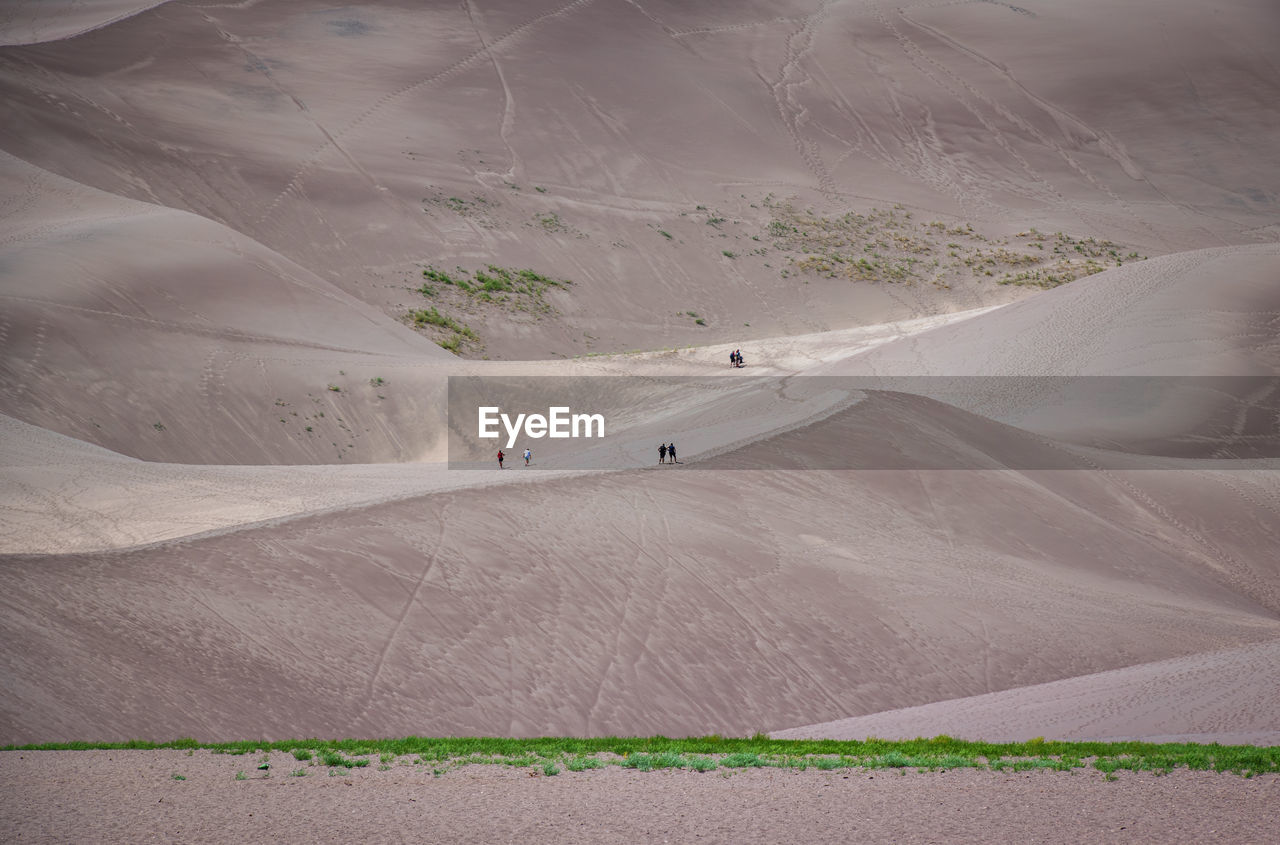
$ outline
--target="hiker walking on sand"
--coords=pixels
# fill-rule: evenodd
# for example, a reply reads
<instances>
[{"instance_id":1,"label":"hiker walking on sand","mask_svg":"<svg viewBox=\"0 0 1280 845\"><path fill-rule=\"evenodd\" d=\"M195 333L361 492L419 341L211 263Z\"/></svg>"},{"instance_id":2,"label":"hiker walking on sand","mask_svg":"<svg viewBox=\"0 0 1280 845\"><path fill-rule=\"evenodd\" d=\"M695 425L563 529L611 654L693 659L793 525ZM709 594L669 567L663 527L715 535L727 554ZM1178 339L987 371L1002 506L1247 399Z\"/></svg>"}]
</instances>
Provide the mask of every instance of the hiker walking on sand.
<instances>
[{"instance_id":1,"label":"hiker walking on sand","mask_svg":"<svg viewBox=\"0 0 1280 845\"><path fill-rule=\"evenodd\" d=\"M735 367L737 364L737 351L731 351L729 356L731 364L731 367Z\"/></svg>"},{"instance_id":2,"label":"hiker walking on sand","mask_svg":"<svg viewBox=\"0 0 1280 845\"><path fill-rule=\"evenodd\" d=\"M500 469L503 469L503 462L505 455L503 451L499 450L497 454L497 458L498 464Z\"/></svg>"},{"instance_id":3,"label":"hiker walking on sand","mask_svg":"<svg viewBox=\"0 0 1280 845\"><path fill-rule=\"evenodd\" d=\"M529 465L532 455L531 449L526 448L524 451L523 456L525 462L525 466Z\"/></svg>"},{"instance_id":4,"label":"hiker walking on sand","mask_svg":"<svg viewBox=\"0 0 1280 845\"><path fill-rule=\"evenodd\" d=\"M665 463L667 452L667 446L664 442L658 449L659 455L659 463L661 464Z\"/></svg>"},{"instance_id":5,"label":"hiker walking on sand","mask_svg":"<svg viewBox=\"0 0 1280 845\"><path fill-rule=\"evenodd\" d=\"M668 454L670 458L670 463L674 464L678 462L676 455L676 449L674 443L668 444Z\"/></svg>"}]
</instances>

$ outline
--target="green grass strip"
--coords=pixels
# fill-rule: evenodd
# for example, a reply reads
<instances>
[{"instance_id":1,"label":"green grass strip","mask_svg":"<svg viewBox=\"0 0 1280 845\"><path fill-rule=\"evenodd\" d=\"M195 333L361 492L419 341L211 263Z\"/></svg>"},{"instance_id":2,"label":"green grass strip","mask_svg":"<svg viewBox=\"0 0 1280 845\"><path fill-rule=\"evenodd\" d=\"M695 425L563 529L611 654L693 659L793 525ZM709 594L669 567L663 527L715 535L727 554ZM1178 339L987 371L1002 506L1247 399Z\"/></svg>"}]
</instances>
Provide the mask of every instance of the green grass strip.
<instances>
[{"instance_id":1,"label":"green grass strip","mask_svg":"<svg viewBox=\"0 0 1280 845\"><path fill-rule=\"evenodd\" d=\"M494 737L409 737L386 739L309 739L274 741L203 742L188 738L165 742L63 742L3 746L5 751L203 749L228 755L273 751L292 752L300 761L312 754L329 765L367 766L366 757L415 757L421 762L493 763L548 768L562 762L571 772L597 767L596 754L616 755L618 764L639 770L684 769L699 771L771 767L834 769L843 768L936 770L966 768L1018 771L1040 769L1067 770L1088 765L1109 775L1119 770L1164 773L1180 768L1237 773L1245 776L1280 771L1280 746L1234 746L1190 743L1092 742L1063 742L1036 740L1019 743L993 743L959 740L944 736L901 741L774 740L762 735L741 738L712 736L682 738L654 737L548 737L521 739Z\"/></svg>"}]
</instances>

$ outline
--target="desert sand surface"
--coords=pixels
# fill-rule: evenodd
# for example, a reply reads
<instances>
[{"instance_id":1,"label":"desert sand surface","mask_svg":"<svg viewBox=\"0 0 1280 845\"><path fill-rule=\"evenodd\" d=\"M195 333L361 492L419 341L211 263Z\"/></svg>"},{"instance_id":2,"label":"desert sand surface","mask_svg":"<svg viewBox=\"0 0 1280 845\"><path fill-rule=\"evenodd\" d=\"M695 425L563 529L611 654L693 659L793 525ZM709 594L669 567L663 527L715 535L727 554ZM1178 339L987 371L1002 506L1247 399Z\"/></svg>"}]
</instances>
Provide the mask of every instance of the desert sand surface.
<instances>
[{"instance_id":1,"label":"desert sand surface","mask_svg":"<svg viewBox=\"0 0 1280 845\"><path fill-rule=\"evenodd\" d=\"M905 739L958 732L1018 741L1051 735L1058 738L1085 740L1137 739L1148 742L1214 742L1237 745L1280 745L1280 722L1275 691L1280 685L1276 641L1170 660L1039 685L776 732L776 738L863 739L870 737Z\"/></svg>"},{"instance_id":2,"label":"desert sand surface","mask_svg":"<svg viewBox=\"0 0 1280 845\"><path fill-rule=\"evenodd\" d=\"M1280 70L1274 56L1280 13L1266 0L887 4L873 0L482 0L429 4L58 0L4 4L0 23L0 743L421 735L923 735L1280 742L1280 382ZM357 808L350 830L432 795L444 838L683 838L680 813L710 841L841 830L909 842L997 835L1062 842L1093 833L1144 842L1183 834L1254 842L1275 779L1016 777L971 773L848 780L823 774L521 776L466 770L436 781L399 768L371 781L168 782L168 756L147 757L145 778L115 777L115 758L1 754L5 826L22 837L139 839L112 807L177 805L153 836L199 840L249 824L229 789L300 820L316 802ZM580 380L580 395L615 416L617 439L573 454L539 446L532 467L452 469L447 385L454 376ZM481 790L508 817L528 826L474 827ZM762 801L782 827L750 827L740 808ZM682 465L654 466L657 443L679 441ZM625 825L571 829L566 820L619 814ZM1038 802L1043 812L993 818L985 809ZM694 379L697 389L663 392L670 378ZM830 808L822 791L859 790Z\"/></svg>"},{"instance_id":3,"label":"desert sand surface","mask_svg":"<svg viewBox=\"0 0 1280 845\"><path fill-rule=\"evenodd\" d=\"M370 767L334 777L279 752L270 755L270 778L255 768L262 755L232 757L208 752L0 752L0 781L7 798L0 806L0 826L12 841L220 842L261 837L277 841L412 840L485 843L539 839L575 843L679 842L874 841L929 843L985 840L1071 844L1085 837L1128 843L1183 841L1268 842L1277 820L1274 797L1280 781L1273 773L1246 780L1234 774L1180 771L1161 776L1123 772L1112 782L1096 771L1015 773L957 770L936 773L754 769L741 771L636 773L615 767L547 777L501 766L470 766L434 775L432 768L397 759L385 772Z\"/></svg>"}]
</instances>

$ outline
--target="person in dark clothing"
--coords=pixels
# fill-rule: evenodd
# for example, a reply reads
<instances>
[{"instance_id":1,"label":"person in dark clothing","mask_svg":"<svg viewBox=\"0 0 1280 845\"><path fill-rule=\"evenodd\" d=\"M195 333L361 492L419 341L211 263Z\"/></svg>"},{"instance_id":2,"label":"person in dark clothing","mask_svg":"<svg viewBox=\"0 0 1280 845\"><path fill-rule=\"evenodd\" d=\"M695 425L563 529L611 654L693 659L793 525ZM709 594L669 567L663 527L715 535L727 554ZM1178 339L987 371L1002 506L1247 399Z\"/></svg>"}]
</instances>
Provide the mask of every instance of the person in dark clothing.
<instances>
[{"instance_id":1,"label":"person in dark clothing","mask_svg":"<svg viewBox=\"0 0 1280 845\"><path fill-rule=\"evenodd\" d=\"M664 442L658 449L659 455L659 463L661 464L665 463L667 452L667 446Z\"/></svg>"},{"instance_id":2,"label":"person in dark clothing","mask_svg":"<svg viewBox=\"0 0 1280 845\"><path fill-rule=\"evenodd\" d=\"M500 469L503 469L503 462L505 455L503 451L499 450L497 454L497 459Z\"/></svg>"},{"instance_id":3,"label":"person in dark clothing","mask_svg":"<svg viewBox=\"0 0 1280 845\"><path fill-rule=\"evenodd\" d=\"M668 454L670 458L670 463L678 463L676 455L676 449L674 443L668 444Z\"/></svg>"}]
</instances>

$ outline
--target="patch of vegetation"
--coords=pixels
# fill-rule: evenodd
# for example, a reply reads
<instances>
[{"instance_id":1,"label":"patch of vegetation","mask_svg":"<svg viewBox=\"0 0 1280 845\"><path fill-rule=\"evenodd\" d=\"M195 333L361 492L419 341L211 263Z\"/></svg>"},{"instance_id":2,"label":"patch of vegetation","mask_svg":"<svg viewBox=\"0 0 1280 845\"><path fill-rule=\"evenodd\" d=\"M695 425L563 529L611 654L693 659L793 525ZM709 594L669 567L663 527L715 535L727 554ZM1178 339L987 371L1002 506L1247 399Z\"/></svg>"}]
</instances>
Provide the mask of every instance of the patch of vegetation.
<instances>
[{"instance_id":1,"label":"patch of vegetation","mask_svg":"<svg viewBox=\"0 0 1280 845\"><path fill-rule=\"evenodd\" d=\"M311 750L303 748L294 748L291 753L295 760L303 762L313 759L313 754Z\"/></svg>"},{"instance_id":2,"label":"patch of vegetation","mask_svg":"<svg viewBox=\"0 0 1280 845\"><path fill-rule=\"evenodd\" d=\"M1134 742L1058 742L1039 739L1021 743L992 743L957 740L946 736L902 741L774 740L760 734L742 739L713 736L678 739L659 737L536 738L532 739L411 737L375 740L289 740L272 742L200 743L188 738L167 743L136 741L121 743L53 743L3 747L5 751L198 749L228 754L319 749L319 761L332 769L368 766L367 755L378 754L415 758L419 764L455 765L494 764L539 768L561 765L574 772L615 764L645 771L667 768L691 769L780 767L784 768L934 770L961 768L1020 771L1042 770L1061 771L1089 768L1112 777L1123 771L1169 772L1178 769L1229 772L1244 776L1280 772L1280 746L1229 746L1188 743L1155 744Z\"/></svg>"},{"instance_id":3,"label":"patch of vegetation","mask_svg":"<svg viewBox=\"0 0 1280 845\"><path fill-rule=\"evenodd\" d=\"M572 283L568 280L548 276L531 269L508 268L490 264L473 272L457 267L450 272L430 265L422 271L423 277L434 284L425 284L417 290L426 297L438 297L465 311L494 311L505 312L514 316L520 313L530 314L536 319L556 311L545 296L552 289L567 289ZM438 345L456 354L475 353L484 348L479 335L467 325L459 322L434 306L427 309L413 309L406 315L416 328L429 330ZM375 380L371 382L377 388L386 382Z\"/></svg>"},{"instance_id":4,"label":"patch of vegetation","mask_svg":"<svg viewBox=\"0 0 1280 845\"><path fill-rule=\"evenodd\" d=\"M479 337L469 326L459 323L452 318L439 312L436 308L413 310L408 314L415 327L420 328L431 326L444 329L446 333L435 338L437 344L450 351L458 354L464 342L479 343Z\"/></svg>"},{"instance_id":5,"label":"patch of vegetation","mask_svg":"<svg viewBox=\"0 0 1280 845\"><path fill-rule=\"evenodd\" d=\"M657 230L660 235L669 240L674 240L673 236L665 230Z\"/></svg>"},{"instance_id":6,"label":"patch of vegetation","mask_svg":"<svg viewBox=\"0 0 1280 845\"><path fill-rule=\"evenodd\" d=\"M566 767L569 771L578 772L593 769L603 768L606 764L597 757L589 756L577 755L568 759L566 763Z\"/></svg>"},{"instance_id":7,"label":"patch of vegetation","mask_svg":"<svg viewBox=\"0 0 1280 845\"><path fill-rule=\"evenodd\" d=\"M554 313L554 309L546 299L546 294L553 289L565 290L572 285L571 281L545 275L532 269L507 268L491 264L471 272L459 267L450 273L430 266L422 271L424 277L443 286L441 292L452 289L454 300L469 307L497 307L510 312L524 312L540 315ZM433 287L431 293L424 292L425 285L417 290L425 296L435 296L437 292Z\"/></svg>"},{"instance_id":8,"label":"patch of vegetation","mask_svg":"<svg viewBox=\"0 0 1280 845\"><path fill-rule=\"evenodd\" d=\"M335 750L325 750L320 753L319 759L322 764L330 768L337 767L355 768L356 767L364 767L369 765L369 760L362 757L350 758Z\"/></svg>"},{"instance_id":9,"label":"patch of vegetation","mask_svg":"<svg viewBox=\"0 0 1280 845\"><path fill-rule=\"evenodd\" d=\"M501 222L496 215L496 208L500 204L479 194L473 194L469 197L462 197L454 195L448 195L437 189L433 188L427 197L423 198L424 211L430 214L435 210L445 211L467 219L479 226L488 229L496 228Z\"/></svg>"},{"instance_id":10,"label":"patch of vegetation","mask_svg":"<svg viewBox=\"0 0 1280 845\"><path fill-rule=\"evenodd\" d=\"M1143 257L1110 241L1088 238L1078 239L1059 232L1049 237L1034 229L995 241L975 231L971 224L949 224L942 221L918 222L899 206L826 218L797 208L790 203L768 199L764 202L772 218L763 233L773 241L773 249L786 253L792 269L805 273L868 282L905 284L928 283L944 289L963 279L990 278L998 283L1049 288ZM785 267L780 273L785 278L791 275Z\"/></svg>"},{"instance_id":11,"label":"patch of vegetation","mask_svg":"<svg viewBox=\"0 0 1280 845\"><path fill-rule=\"evenodd\" d=\"M558 214L551 212L545 213L534 213L533 218L545 231L555 233L566 233L571 230L561 219Z\"/></svg>"}]
</instances>

